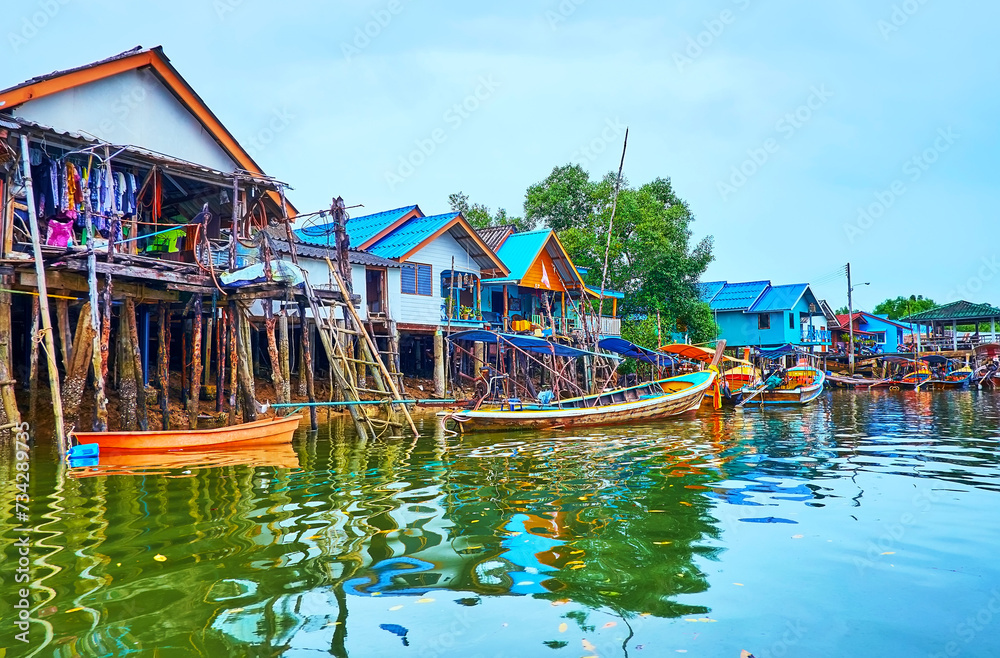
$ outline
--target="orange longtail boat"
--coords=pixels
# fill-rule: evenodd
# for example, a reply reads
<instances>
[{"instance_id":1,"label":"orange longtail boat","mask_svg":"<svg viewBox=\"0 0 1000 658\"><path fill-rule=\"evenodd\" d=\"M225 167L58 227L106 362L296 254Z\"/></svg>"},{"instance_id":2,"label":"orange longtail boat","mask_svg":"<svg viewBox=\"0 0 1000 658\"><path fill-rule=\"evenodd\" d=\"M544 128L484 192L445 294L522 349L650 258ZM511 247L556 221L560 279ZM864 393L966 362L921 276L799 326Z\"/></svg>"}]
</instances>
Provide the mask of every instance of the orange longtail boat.
<instances>
[{"instance_id":1,"label":"orange longtail boat","mask_svg":"<svg viewBox=\"0 0 1000 658\"><path fill-rule=\"evenodd\" d=\"M152 431L75 432L73 434L79 444L98 444L102 453L117 451L163 451L220 447L238 448L289 443L303 416L298 414L283 417L269 418L234 426L191 430L187 429Z\"/></svg>"}]
</instances>

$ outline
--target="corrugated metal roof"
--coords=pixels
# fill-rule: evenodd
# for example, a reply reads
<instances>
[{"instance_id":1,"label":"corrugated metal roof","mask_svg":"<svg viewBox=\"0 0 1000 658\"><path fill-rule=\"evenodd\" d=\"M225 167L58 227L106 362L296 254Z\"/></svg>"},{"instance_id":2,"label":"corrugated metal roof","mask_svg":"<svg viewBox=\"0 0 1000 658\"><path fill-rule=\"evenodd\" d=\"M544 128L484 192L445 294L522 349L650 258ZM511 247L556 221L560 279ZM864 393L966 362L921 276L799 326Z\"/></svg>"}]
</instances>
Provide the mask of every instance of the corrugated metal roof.
<instances>
[{"instance_id":1,"label":"corrugated metal roof","mask_svg":"<svg viewBox=\"0 0 1000 658\"><path fill-rule=\"evenodd\" d=\"M724 288L727 283L726 281L717 281L713 282L704 282L698 284L700 299L709 304L719 292Z\"/></svg>"},{"instance_id":2,"label":"corrugated metal roof","mask_svg":"<svg viewBox=\"0 0 1000 658\"><path fill-rule=\"evenodd\" d=\"M727 283L713 298L709 305L713 311L729 311L738 310L742 311L748 309L770 285L770 281L754 281L756 282Z\"/></svg>"},{"instance_id":3,"label":"corrugated metal roof","mask_svg":"<svg viewBox=\"0 0 1000 658\"><path fill-rule=\"evenodd\" d=\"M380 257L363 250L349 249L349 262L368 266L385 267L401 267L398 262ZM296 239L296 255L308 258L324 259L329 256L336 263L336 249L332 247L328 249L325 245L322 247L310 245ZM284 228L272 227L267 229L274 247L279 253L290 253L287 240L284 236Z\"/></svg>"},{"instance_id":4,"label":"corrugated metal roof","mask_svg":"<svg viewBox=\"0 0 1000 658\"><path fill-rule=\"evenodd\" d=\"M791 310L808 289L808 284L789 284L778 286L769 286L761 296L747 309L747 313L761 313Z\"/></svg>"},{"instance_id":5,"label":"corrugated metal roof","mask_svg":"<svg viewBox=\"0 0 1000 658\"><path fill-rule=\"evenodd\" d=\"M503 244L497 254L511 272L507 279L522 280L534 262L536 257L544 246L551 232L550 228L533 231L512 234Z\"/></svg>"},{"instance_id":6,"label":"corrugated metal roof","mask_svg":"<svg viewBox=\"0 0 1000 658\"><path fill-rule=\"evenodd\" d=\"M496 252L506 238L512 234L516 229L515 225L509 224L508 225L496 226L476 229L477 233L483 241L488 247Z\"/></svg>"},{"instance_id":7,"label":"corrugated metal roof","mask_svg":"<svg viewBox=\"0 0 1000 658\"><path fill-rule=\"evenodd\" d=\"M995 318L1000 318L1000 309L988 304L975 304L963 300L941 306L903 318L899 321L907 322L952 321L950 320L963 321L988 320Z\"/></svg>"},{"instance_id":8,"label":"corrugated metal roof","mask_svg":"<svg viewBox=\"0 0 1000 658\"><path fill-rule=\"evenodd\" d=\"M425 240L460 215L457 211L446 214L413 218L408 221L370 247L369 252L385 258L401 258L417 247Z\"/></svg>"},{"instance_id":9,"label":"corrugated metal roof","mask_svg":"<svg viewBox=\"0 0 1000 658\"><path fill-rule=\"evenodd\" d=\"M364 244L379 233L415 210L419 211L418 206L412 205L396 209L348 219L346 226L351 245L359 246ZM332 222L302 227L294 232L296 237L304 242L318 246L326 246L328 241L333 242L334 225Z\"/></svg>"}]
</instances>

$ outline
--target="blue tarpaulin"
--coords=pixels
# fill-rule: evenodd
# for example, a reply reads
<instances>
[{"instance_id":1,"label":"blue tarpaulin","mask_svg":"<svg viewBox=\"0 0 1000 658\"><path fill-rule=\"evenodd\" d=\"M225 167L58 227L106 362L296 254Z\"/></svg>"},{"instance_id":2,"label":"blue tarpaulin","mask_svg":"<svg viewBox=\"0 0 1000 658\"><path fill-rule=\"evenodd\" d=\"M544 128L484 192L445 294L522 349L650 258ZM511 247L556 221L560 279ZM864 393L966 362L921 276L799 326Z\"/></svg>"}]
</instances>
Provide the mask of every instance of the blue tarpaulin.
<instances>
[{"instance_id":1,"label":"blue tarpaulin","mask_svg":"<svg viewBox=\"0 0 1000 658\"><path fill-rule=\"evenodd\" d=\"M597 345L601 348L627 358L632 358L645 363L654 364L662 368L668 368L678 364L677 360L661 352L650 350L634 344L624 339L615 337L609 337L601 340Z\"/></svg>"},{"instance_id":2,"label":"blue tarpaulin","mask_svg":"<svg viewBox=\"0 0 1000 658\"><path fill-rule=\"evenodd\" d=\"M554 354L561 357L574 358L585 356L602 356L606 358L618 358L603 354L599 354L566 346L558 343L531 336L499 333L483 330L469 330L449 335L450 340L460 340L493 344L500 343L516 347L524 351L540 354Z\"/></svg>"}]
</instances>

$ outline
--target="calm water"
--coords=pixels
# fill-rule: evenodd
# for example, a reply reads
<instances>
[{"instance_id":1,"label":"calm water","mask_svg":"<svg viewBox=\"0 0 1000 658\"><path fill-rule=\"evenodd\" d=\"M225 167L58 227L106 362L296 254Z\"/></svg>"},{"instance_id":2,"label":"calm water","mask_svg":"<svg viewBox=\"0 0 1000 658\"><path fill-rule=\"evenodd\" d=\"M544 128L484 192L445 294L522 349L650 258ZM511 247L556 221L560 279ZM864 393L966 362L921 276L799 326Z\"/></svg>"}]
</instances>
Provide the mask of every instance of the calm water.
<instances>
[{"instance_id":1,"label":"calm water","mask_svg":"<svg viewBox=\"0 0 1000 658\"><path fill-rule=\"evenodd\" d=\"M356 443L340 422L297 437L291 449L248 454L249 465L206 454L198 464L155 462L63 470L45 449L34 452L31 476L33 618L30 649L15 639L9 607L17 602L13 464L8 450L3 457L3 491L0 646L15 656L283 656L691 656L738 658L742 649L764 657L1000 656L1000 396L973 392L828 394L806 410L709 414L664 424L564 433L446 437L426 418L420 440Z\"/></svg>"}]
</instances>

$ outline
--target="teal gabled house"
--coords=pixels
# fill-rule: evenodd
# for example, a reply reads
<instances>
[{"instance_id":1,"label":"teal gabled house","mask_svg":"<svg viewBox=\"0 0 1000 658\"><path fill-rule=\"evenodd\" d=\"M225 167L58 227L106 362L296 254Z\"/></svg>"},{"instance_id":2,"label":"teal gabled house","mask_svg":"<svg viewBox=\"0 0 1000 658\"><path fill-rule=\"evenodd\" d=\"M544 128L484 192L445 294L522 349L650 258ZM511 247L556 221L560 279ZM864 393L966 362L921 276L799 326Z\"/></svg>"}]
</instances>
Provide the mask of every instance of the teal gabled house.
<instances>
[{"instance_id":1,"label":"teal gabled house","mask_svg":"<svg viewBox=\"0 0 1000 658\"><path fill-rule=\"evenodd\" d=\"M808 284L773 285L769 280L734 283L719 281L700 284L701 299L709 305L719 330L718 338L725 339L729 347L773 347L790 344L820 352L825 352L830 345L831 335L821 305Z\"/></svg>"}]
</instances>

